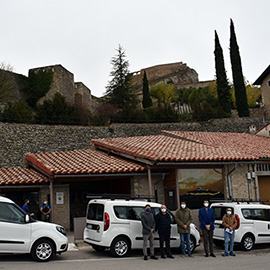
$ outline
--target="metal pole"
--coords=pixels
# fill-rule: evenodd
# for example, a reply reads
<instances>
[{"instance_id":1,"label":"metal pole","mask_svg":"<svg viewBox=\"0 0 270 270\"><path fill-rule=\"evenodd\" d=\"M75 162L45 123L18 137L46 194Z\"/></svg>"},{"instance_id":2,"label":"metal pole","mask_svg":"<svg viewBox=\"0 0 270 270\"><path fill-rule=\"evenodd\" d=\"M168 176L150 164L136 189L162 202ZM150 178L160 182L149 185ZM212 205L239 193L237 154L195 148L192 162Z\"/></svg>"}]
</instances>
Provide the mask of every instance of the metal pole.
<instances>
[{"instance_id":1,"label":"metal pole","mask_svg":"<svg viewBox=\"0 0 270 270\"><path fill-rule=\"evenodd\" d=\"M178 169L175 169L175 174L176 188L176 194L177 204L177 208L181 207L180 206L180 197L179 192L178 177Z\"/></svg>"},{"instance_id":2,"label":"metal pole","mask_svg":"<svg viewBox=\"0 0 270 270\"><path fill-rule=\"evenodd\" d=\"M149 191L149 195L152 196L152 181L151 174L151 170L148 166L148 177Z\"/></svg>"},{"instance_id":3,"label":"metal pole","mask_svg":"<svg viewBox=\"0 0 270 270\"><path fill-rule=\"evenodd\" d=\"M51 222L54 222L54 203L53 188L53 180L54 179L50 178L50 196L51 212Z\"/></svg>"}]
</instances>

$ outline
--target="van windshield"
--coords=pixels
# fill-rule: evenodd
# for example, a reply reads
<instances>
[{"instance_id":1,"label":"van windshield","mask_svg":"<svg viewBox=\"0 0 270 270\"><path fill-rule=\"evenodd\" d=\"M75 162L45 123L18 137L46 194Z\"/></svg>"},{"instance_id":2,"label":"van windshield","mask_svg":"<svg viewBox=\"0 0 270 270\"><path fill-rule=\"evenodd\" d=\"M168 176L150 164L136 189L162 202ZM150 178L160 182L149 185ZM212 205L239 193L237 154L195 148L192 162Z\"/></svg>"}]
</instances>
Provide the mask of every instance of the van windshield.
<instances>
[{"instance_id":1,"label":"van windshield","mask_svg":"<svg viewBox=\"0 0 270 270\"><path fill-rule=\"evenodd\" d=\"M102 204L89 204L87 216L87 219L91 220L102 221L103 221L104 213L103 215L104 211L104 205Z\"/></svg>"}]
</instances>

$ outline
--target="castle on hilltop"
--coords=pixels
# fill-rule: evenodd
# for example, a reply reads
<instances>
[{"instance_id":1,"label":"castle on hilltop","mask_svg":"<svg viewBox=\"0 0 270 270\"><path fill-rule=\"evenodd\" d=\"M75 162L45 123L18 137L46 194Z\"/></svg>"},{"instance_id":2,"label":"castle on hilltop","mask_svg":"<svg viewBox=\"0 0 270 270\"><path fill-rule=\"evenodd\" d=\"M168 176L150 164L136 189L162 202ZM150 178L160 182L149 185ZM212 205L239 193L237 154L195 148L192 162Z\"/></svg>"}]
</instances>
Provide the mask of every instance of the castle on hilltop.
<instances>
[{"instance_id":1,"label":"castle on hilltop","mask_svg":"<svg viewBox=\"0 0 270 270\"><path fill-rule=\"evenodd\" d=\"M175 62L177 63L163 64L154 66L146 68L141 69L140 71L133 72L132 84L137 88L142 88L142 83L145 70L148 79L149 87L157 83L167 83L171 82L178 88L187 88L192 87L196 88L208 86L212 81L199 81L198 77L198 73L193 69L187 66L187 64L180 62Z\"/></svg>"}]
</instances>

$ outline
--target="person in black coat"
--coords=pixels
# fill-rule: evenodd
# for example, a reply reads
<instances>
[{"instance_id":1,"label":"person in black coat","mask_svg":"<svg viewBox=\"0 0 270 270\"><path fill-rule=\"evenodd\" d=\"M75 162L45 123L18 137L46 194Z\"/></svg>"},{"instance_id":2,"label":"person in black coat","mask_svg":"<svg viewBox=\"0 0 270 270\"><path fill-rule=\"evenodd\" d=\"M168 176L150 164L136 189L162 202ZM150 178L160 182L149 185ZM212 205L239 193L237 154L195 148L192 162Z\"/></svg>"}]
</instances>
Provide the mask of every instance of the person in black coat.
<instances>
[{"instance_id":1,"label":"person in black coat","mask_svg":"<svg viewBox=\"0 0 270 270\"><path fill-rule=\"evenodd\" d=\"M165 205L162 205L160 209L160 212L155 216L156 226L159 236L161 258L166 258L165 253L164 247L164 243L165 241L166 249L166 253L168 258L174 258L172 255L170 248L170 243L171 225L171 221L170 216Z\"/></svg>"}]
</instances>

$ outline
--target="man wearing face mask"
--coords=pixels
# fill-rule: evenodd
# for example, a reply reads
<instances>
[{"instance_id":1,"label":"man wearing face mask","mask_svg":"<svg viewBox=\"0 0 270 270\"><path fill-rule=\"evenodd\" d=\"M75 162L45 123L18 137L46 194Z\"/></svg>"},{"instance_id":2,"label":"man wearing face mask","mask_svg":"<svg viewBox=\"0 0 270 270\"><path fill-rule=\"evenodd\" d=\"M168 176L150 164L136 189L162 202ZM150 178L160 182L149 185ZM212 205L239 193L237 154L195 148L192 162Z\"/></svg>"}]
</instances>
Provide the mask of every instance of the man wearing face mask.
<instances>
[{"instance_id":1,"label":"man wearing face mask","mask_svg":"<svg viewBox=\"0 0 270 270\"><path fill-rule=\"evenodd\" d=\"M42 215L41 214L41 219L42 221L46 221L49 222L50 220L51 206L48 202L48 201L45 200L43 204L41 205L40 210L40 211Z\"/></svg>"},{"instance_id":2,"label":"man wearing face mask","mask_svg":"<svg viewBox=\"0 0 270 270\"><path fill-rule=\"evenodd\" d=\"M148 203L145 207L145 212L141 214L142 231L143 237L143 248L144 260L148 260L147 253L147 245L149 239L150 245L150 258L153 259L157 260L158 259L154 254L154 236L155 220L153 215L151 212L151 207Z\"/></svg>"},{"instance_id":3,"label":"man wearing face mask","mask_svg":"<svg viewBox=\"0 0 270 270\"><path fill-rule=\"evenodd\" d=\"M232 209L228 207L227 212L223 217L222 222L223 227L224 225L224 232L225 248L225 252L221 255L224 257L229 255L234 256L235 256L234 252L233 251L234 243L235 229L237 225L237 221L235 215L232 214ZM228 250L229 242L230 240L230 252L228 255Z\"/></svg>"},{"instance_id":4,"label":"man wearing face mask","mask_svg":"<svg viewBox=\"0 0 270 270\"><path fill-rule=\"evenodd\" d=\"M215 214L213 209L209 208L209 202L208 200L204 200L204 207L199 210L199 215L200 227L202 231L203 235L204 243L205 257L208 257L209 255L209 249L210 251L210 256L212 257L216 257L213 252L213 234L214 228Z\"/></svg>"},{"instance_id":5,"label":"man wearing face mask","mask_svg":"<svg viewBox=\"0 0 270 270\"><path fill-rule=\"evenodd\" d=\"M190 225L192 221L192 218L190 209L186 208L186 202L184 201L182 201L179 210L178 208L175 214L175 218L177 223L178 231L178 233L180 233L181 244L181 248L182 256L185 256L186 252L185 243L186 242L188 256L191 257L192 257L190 247Z\"/></svg>"},{"instance_id":6,"label":"man wearing face mask","mask_svg":"<svg viewBox=\"0 0 270 270\"><path fill-rule=\"evenodd\" d=\"M166 253L168 258L174 259L174 257L172 255L170 248L170 243L171 225L171 221L170 216L165 205L162 205L160 209L160 211L155 217L155 219L159 236L161 258L166 259L164 247L164 243L165 241L166 249Z\"/></svg>"}]
</instances>

